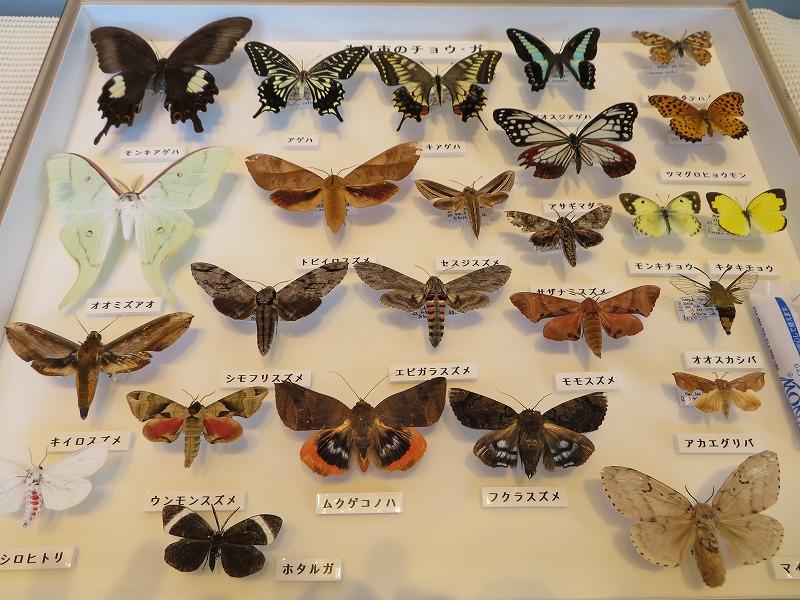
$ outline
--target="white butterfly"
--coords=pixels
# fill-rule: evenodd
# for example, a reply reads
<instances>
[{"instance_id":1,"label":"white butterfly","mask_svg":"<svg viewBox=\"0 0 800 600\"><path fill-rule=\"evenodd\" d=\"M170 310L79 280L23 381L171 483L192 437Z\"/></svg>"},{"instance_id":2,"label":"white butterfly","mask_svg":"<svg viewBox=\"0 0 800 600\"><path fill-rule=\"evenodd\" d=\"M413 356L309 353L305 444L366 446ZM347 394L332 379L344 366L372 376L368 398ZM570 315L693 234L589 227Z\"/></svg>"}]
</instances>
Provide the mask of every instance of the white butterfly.
<instances>
[{"instance_id":1,"label":"white butterfly","mask_svg":"<svg viewBox=\"0 0 800 600\"><path fill-rule=\"evenodd\" d=\"M36 517L42 508L53 510L64 510L72 507L83 501L91 491L92 485L90 481L84 478L94 473L104 464L108 453L108 444L98 443L86 447L46 467L32 464L29 468L0 457L0 512L5 513L15 512L24 506L23 526L27 527Z\"/></svg>"},{"instance_id":2,"label":"white butterfly","mask_svg":"<svg viewBox=\"0 0 800 600\"><path fill-rule=\"evenodd\" d=\"M59 154L52 157L47 164L51 202L67 221L59 235L65 248L78 264L79 272L77 279L58 307L63 308L85 295L97 279L115 236L118 220L126 241L135 235L140 264L146 280L167 302L174 303L175 299L163 278L161 271L164 260L183 246L192 234L193 221L183 210L199 207L211 200L232 153L226 148L204 148L191 153L178 160L141 189L136 189L141 178L129 189L109 176L90 160L75 154Z\"/></svg>"},{"instance_id":3,"label":"white butterfly","mask_svg":"<svg viewBox=\"0 0 800 600\"><path fill-rule=\"evenodd\" d=\"M723 584L726 570L715 531L720 533L732 558L738 563L753 564L774 556L780 548L783 535L783 526L774 518L758 513L773 505L777 501L780 484L778 456L770 450L746 458L731 474L713 498L712 504L697 502L693 505L685 496L657 480L632 468L613 466L604 468L601 473L604 488L615 508L625 517L639 521L631 528L630 535L636 550L651 563L663 566L677 566L691 547L701 575L706 585L714 588Z\"/></svg>"}]
</instances>

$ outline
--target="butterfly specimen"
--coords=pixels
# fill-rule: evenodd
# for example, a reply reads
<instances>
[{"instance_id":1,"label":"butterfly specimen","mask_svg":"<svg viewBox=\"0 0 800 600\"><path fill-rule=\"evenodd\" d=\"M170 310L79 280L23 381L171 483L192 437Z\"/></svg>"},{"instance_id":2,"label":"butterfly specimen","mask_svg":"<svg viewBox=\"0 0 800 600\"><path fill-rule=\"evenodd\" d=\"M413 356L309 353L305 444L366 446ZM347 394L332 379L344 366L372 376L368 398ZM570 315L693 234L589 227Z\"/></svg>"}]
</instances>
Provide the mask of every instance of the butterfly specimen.
<instances>
[{"instance_id":1,"label":"butterfly specimen","mask_svg":"<svg viewBox=\"0 0 800 600\"><path fill-rule=\"evenodd\" d=\"M657 108L662 117L669 118L669 126L673 133L682 140L694 143L701 141L705 135L713 137L715 132L738 140L748 134L748 127L744 122L736 118L744 115L742 106L745 98L738 92L728 92L719 96L711 102L707 109L700 109L682 99L675 96L663 95L652 95L648 97L649 103Z\"/></svg>"},{"instance_id":2,"label":"butterfly specimen","mask_svg":"<svg viewBox=\"0 0 800 600\"><path fill-rule=\"evenodd\" d=\"M485 307L490 303L490 298L483 292L494 292L504 285L510 277L511 268L504 265L495 265L475 270L446 283L436 276L432 276L424 283L385 266L372 262L360 262L355 264L355 270L364 283L374 290L390 290L380 297L380 302L387 306L413 313L424 306L426 311L430 344L434 347L438 346L443 336L445 316L448 307L461 313Z\"/></svg>"},{"instance_id":3,"label":"butterfly specimen","mask_svg":"<svg viewBox=\"0 0 800 600\"><path fill-rule=\"evenodd\" d=\"M619 193L619 198L625 210L634 217L633 226L641 234L652 237L660 237L675 231L692 236L699 232L702 226L701 222L696 215L700 213L701 203L699 194L695 191L688 191L671 199L666 205L662 205L652 200L633 193Z\"/></svg>"},{"instance_id":4,"label":"butterfly specimen","mask_svg":"<svg viewBox=\"0 0 800 600\"><path fill-rule=\"evenodd\" d=\"M175 299L162 275L162 267L166 258L181 248L191 236L194 222L183 210L201 207L213 197L231 155L229 150L222 148L205 148L184 156L143 187L139 187L140 179L128 189L108 175L94 163L77 154L57 154L47 161L50 201L66 222L60 233L62 244L79 266L78 278L59 304L61 309L85 295L97 280L116 235L119 221L125 240L135 239L140 264L145 279L166 301L174 303Z\"/></svg>"},{"instance_id":5,"label":"butterfly specimen","mask_svg":"<svg viewBox=\"0 0 800 600\"><path fill-rule=\"evenodd\" d=\"M392 147L354 169L344 177L332 174L325 178L297 165L275 156L264 154L256 154L246 157L246 165L255 182L264 189L272 192L269 199L278 206L289 211L310 212L322 203L326 222L333 233L337 233L345 222L347 204L360 208L373 206L385 202L399 191L398 186L390 182L401 180L410 174L419 159L419 150L414 142L406 142Z\"/></svg>"},{"instance_id":6,"label":"butterfly specimen","mask_svg":"<svg viewBox=\"0 0 800 600\"><path fill-rule=\"evenodd\" d=\"M262 355L266 355L276 332L279 319L286 321L295 321L312 313L321 305L323 297L341 282L347 272L348 264L345 260L321 266L292 281L276 292L273 286L266 286L257 291L241 279L223 269L212 264L200 262L192 263L191 268L193 277L200 287L213 299L213 303L219 312L233 319L243 320L255 315L258 348Z\"/></svg>"},{"instance_id":7,"label":"butterfly specimen","mask_svg":"<svg viewBox=\"0 0 800 600\"><path fill-rule=\"evenodd\" d=\"M506 108L496 109L493 114L495 122L503 128L512 144L519 147L532 146L519 155L520 166L535 167L533 175L538 178L551 179L561 177L572 162L576 164L576 172L580 173L583 164L592 165L597 161L606 174L613 178L626 175L634 170L637 160L632 153L610 141L631 141L633 134L633 125L638 113L636 105L628 101L610 106L597 115L576 133L569 133L535 115L519 109Z\"/></svg>"},{"instance_id":8,"label":"butterfly specimen","mask_svg":"<svg viewBox=\"0 0 800 600\"><path fill-rule=\"evenodd\" d=\"M715 308L718 314L720 322L726 334L730 335L732 326L736 313L735 305L745 303L749 298L749 290L756 284L758 277L756 271L749 269L744 271L739 275L727 286L722 285L721 280L732 267L728 266L717 280L713 280L703 271L696 267L709 280L707 285L682 274L670 279L671 284L689 297L701 303L706 306Z\"/></svg>"},{"instance_id":9,"label":"butterfly specimen","mask_svg":"<svg viewBox=\"0 0 800 600\"><path fill-rule=\"evenodd\" d=\"M178 340L190 325L193 315L183 312L168 314L148 322L106 344L102 344L100 331L91 331L83 343L78 344L32 324L20 322L9 323L5 328L7 340L16 354L38 372L48 376L66 376L75 375L79 412L82 419L86 418L95 394L100 371L112 375L136 371L148 365L152 357L150 352L164 350Z\"/></svg>"},{"instance_id":10,"label":"butterfly specimen","mask_svg":"<svg viewBox=\"0 0 800 600\"><path fill-rule=\"evenodd\" d=\"M254 547L271 544L279 534L283 521L280 517L269 514L259 514L239 522L226 529L227 523L236 511L220 526L216 511L212 504L212 510L216 525L216 531L196 512L184 506L176 505L167 505L162 510L162 519L164 530L168 533L182 539L167 546L164 552L164 559L167 564L179 571L186 572L196 571L208 560L209 568L213 572L219 557L224 571L231 577L245 577L260 571L266 563L265 555Z\"/></svg>"},{"instance_id":11,"label":"butterfly specimen","mask_svg":"<svg viewBox=\"0 0 800 600\"><path fill-rule=\"evenodd\" d=\"M506 215L510 223L526 232L533 232L529 241L542 251L553 250L560 247L569 264L575 268L577 261L576 243L587 249L601 243L604 238L597 230L605 227L609 221L612 214L612 207L608 205L600 205L574 220L559 216L556 222L536 215L517 211L506 211Z\"/></svg>"},{"instance_id":12,"label":"butterfly specimen","mask_svg":"<svg viewBox=\"0 0 800 600\"><path fill-rule=\"evenodd\" d=\"M31 459L31 466L26 467L0 457L0 512L5 513L15 512L24 506L23 527L29 526L42 509L55 510L63 510L74 507L85 499L91 491L92 483L85 478L95 473L105 462L108 452L108 446L104 443L97 443L85 447L50 465L43 467L41 462L36 466Z\"/></svg>"},{"instance_id":13,"label":"butterfly specimen","mask_svg":"<svg viewBox=\"0 0 800 600\"><path fill-rule=\"evenodd\" d=\"M276 406L279 415L285 425L295 431L321 430L304 443L300 452L301 461L321 476L339 475L349 468L351 455L355 454L362 472L366 471L370 463L390 471L410 469L424 454L427 444L425 438L413 428L430 426L437 422L444 410L446 391L446 378L437 377L387 397L374 407L361 398L352 409L334 398L290 382L275 384Z\"/></svg>"},{"instance_id":14,"label":"butterfly specimen","mask_svg":"<svg viewBox=\"0 0 800 600\"><path fill-rule=\"evenodd\" d=\"M712 56L708 49L712 47L710 31L699 31L682 37L677 42L659 34L642 31L633 31L631 35L643 44L650 47L650 56L653 61L666 65L670 63L677 57L683 57L687 55L694 59L701 66L707 65L711 60Z\"/></svg>"},{"instance_id":15,"label":"butterfly specimen","mask_svg":"<svg viewBox=\"0 0 800 600\"><path fill-rule=\"evenodd\" d=\"M310 95L313 107L320 115L333 114L341 123L343 119L338 109L345 95L344 88L338 80L350 79L370 51L365 47L351 47L332 54L321 60L307 70L297 67L293 61L274 47L258 42L247 42L244 47L256 74L266 78L259 86L258 91L261 107L253 116L255 118L264 111L279 112L286 107L288 99L296 97L302 99Z\"/></svg>"},{"instance_id":16,"label":"butterfly specimen","mask_svg":"<svg viewBox=\"0 0 800 600\"><path fill-rule=\"evenodd\" d=\"M152 442L161 442L172 443L184 432L184 467L188 469L198 454L202 435L210 444L234 442L243 434L243 428L232 417L250 418L259 408L268 391L265 387L249 387L234 392L206 406L202 404L202 399L194 398L188 407L154 393L143 391L134 391L127 394L127 401L133 415L140 421L145 423L142 432L145 438Z\"/></svg>"},{"instance_id":17,"label":"butterfly specimen","mask_svg":"<svg viewBox=\"0 0 800 600\"><path fill-rule=\"evenodd\" d=\"M96 49L100 70L113 75L104 85L97 102L103 118L107 120L103 129L94 139L95 146L112 126L132 125L136 114L140 112L145 92L148 87L155 93L165 93L164 107L169 111L171 123L191 121L195 132L204 131L197 112L205 111L219 91L212 74L197 65L212 65L222 63L230 57L236 44L251 28L252 20L242 17L231 17L212 22L199 29L187 37L165 58L160 58L147 42L134 32L118 27L102 27L92 30L90 37Z\"/></svg>"},{"instance_id":18,"label":"butterfly specimen","mask_svg":"<svg viewBox=\"0 0 800 600\"><path fill-rule=\"evenodd\" d=\"M595 79L595 67L590 61L595 59L600 32L599 28L590 28L579 32L569 40L560 52L554 53L544 41L522 30L511 28L506 32L514 47L518 57L526 63L524 69L532 90L537 91L544 89L552 73L562 79L566 71L573 75L583 89L594 89Z\"/></svg>"},{"instance_id":19,"label":"butterfly specimen","mask_svg":"<svg viewBox=\"0 0 800 600\"><path fill-rule=\"evenodd\" d=\"M484 89L476 84L490 84L493 78L496 66L501 57L501 51L482 51L476 52L455 63L442 75L430 73L426 68L401 54L389 51L375 51L368 56L377 67L382 81L388 86L401 86L393 91L393 104L402 115L397 131L408 117L420 122L422 117L428 114L432 105L442 105L449 94L453 112L461 117L463 122L475 116L486 127L479 114L488 100Z\"/></svg>"},{"instance_id":20,"label":"butterfly specimen","mask_svg":"<svg viewBox=\"0 0 800 600\"><path fill-rule=\"evenodd\" d=\"M717 534L726 542L729 555L737 563L754 564L772 557L780 548L784 529L776 519L758 513L773 505L778 499L780 480L778 457L774 452L767 450L747 458L732 472L714 496L711 504L695 501L694 505L682 494L650 476L628 467L612 466L604 468L601 473L603 485L613 505L620 514L638 522L631 528L630 536L636 550L648 561L657 565L674 567L681 563L687 550L691 548L704 583L712 588L723 585L726 571Z\"/></svg>"},{"instance_id":21,"label":"butterfly specimen","mask_svg":"<svg viewBox=\"0 0 800 600\"><path fill-rule=\"evenodd\" d=\"M742 236L748 236L753 228L766 233L773 233L786 229L787 221L786 217L782 214L786 207L786 195L784 189L770 189L754 197L744 209L736 200L725 194L717 192L707 192L706 197L716 221L720 228L733 235Z\"/></svg>"},{"instance_id":22,"label":"butterfly specimen","mask_svg":"<svg viewBox=\"0 0 800 600\"><path fill-rule=\"evenodd\" d=\"M720 377L713 380L682 372L675 372L673 375L677 386L687 392L700 391L704 393L695 400L695 407L702 412L711 414L722 410L724 415L728 417L731 401L742 411L755 411L761 406L761 402L757 396L748 390L761 390L764 385L764 372L749 373L730 381Z\"/></svg>"},{"instance_id":23,"label":"butterfly specimen","mask_svg":"<svg viewBox=\"0 0 800 600\"><path fill-rule=\"evenodd\" d=\"M556 466L567 468L584 464L594 451L595 447L583 433L597 430L604 420L607 408L607 399L605 393L592 393L578 397L560 404L543 413L526 408L520 413L508 406L485 396L459 388L450 388L450 404L456 417L464 426L475 429L488 429L493 430L479 439L472 450L476 456L489 467L515 467L520 459L526 475L531 480L541 458L547 471L553 471Z\"/></svg>"},{"instance_id":24,"label":"butterfly specimen","mask_svg":"<svg viewBox=\"0 0 800 600\"><path fill-rule=\"evenodd\" d=\"M635 335L643 330L642 322L635 315L649 316L660 293L660 288L651 284L633 288L600 302L592 298L586 298L580 302L540 293L518 292L511 295L510 300L528 319L535 323L543 319L550 319L541 332L545 338L556 341L577 341L582 337L589 348L597 357L601 357L602 345L602 330L614 339Z\"/></svg>"},{"instance_id":25,"label":"butterfly specimen","mask_svg":"<svg viewBox=\"0 0 800 600\"><path fill-rule=\"evenodd\" d=\"M502 173L477 190L472 186L467 186L461 191L433 181L424 179L416 180L415 184L420 193L426 198L433 201L433 206L439 210L454 211L465 211L474 235L479 238L481 223L481 206L490 208L507 200L509 192L513 186L515 177L514 172L509 170Z\"/></svg>"}]
</instances>

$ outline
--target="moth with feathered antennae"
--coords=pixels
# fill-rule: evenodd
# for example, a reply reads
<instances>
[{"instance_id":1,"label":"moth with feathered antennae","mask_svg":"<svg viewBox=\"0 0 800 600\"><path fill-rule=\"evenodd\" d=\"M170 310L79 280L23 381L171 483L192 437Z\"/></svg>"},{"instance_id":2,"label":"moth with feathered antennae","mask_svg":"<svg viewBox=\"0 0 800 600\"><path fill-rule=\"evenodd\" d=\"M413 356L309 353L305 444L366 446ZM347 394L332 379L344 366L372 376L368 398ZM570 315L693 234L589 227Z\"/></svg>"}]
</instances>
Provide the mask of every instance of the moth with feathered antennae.
<instances>
[{"instance_id":1,"label":"moth with feathered antennae","mask_svg":"<svg viewBox=\"0 0 800 600\"><path fill-rule=\"evenodd\" d=\"M473 452L482 462L492 467L515 467L520 459L526 475L531 480L541 459L547 471L553 471L556 466L563 467L579 466L585 463L594 451L593 443L582 434L599 428L603 421L607 410L607 399L605 393L593 393L581 396L557 405L543 413L536 411L537 406L546 396L541 399L530 409L521 404L524 410L519 413L509 406L485 396L460 388L451 388L449 393L451 406L455 415L464 426L475 429L488 429L493 430L479 439L474 446Z\"/></svg>"},{"instance_id":2,"label":"moth with feathered antennae","mask_svg":"<svg viewBox=\"0 0 800 600\"><path fill-rule=\"evenodd\" d=\"M694 267L708 279L707 285L682 274L670 279L670 283L676 288L691 298L702 303L706 306L715 308L718 314L720 322L726 334L730 336L732 326L736 313L735 305L745 303L749 298L749 291L758 282L758 276L755 270L747 269L740 274L727 286L722 285L721 280L733 267L729 265L723 271L718 279L714 280L705 272L697 267Z\"/></svg>"}]
</instances>

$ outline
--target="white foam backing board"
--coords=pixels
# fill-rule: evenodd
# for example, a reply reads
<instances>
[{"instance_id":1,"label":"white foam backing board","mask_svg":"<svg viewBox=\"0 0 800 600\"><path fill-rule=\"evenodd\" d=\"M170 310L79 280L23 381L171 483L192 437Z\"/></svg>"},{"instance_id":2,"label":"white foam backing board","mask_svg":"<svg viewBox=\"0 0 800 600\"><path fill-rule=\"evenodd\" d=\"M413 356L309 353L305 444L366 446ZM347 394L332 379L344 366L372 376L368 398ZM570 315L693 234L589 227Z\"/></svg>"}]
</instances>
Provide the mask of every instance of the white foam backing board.
<instances>
[{"instance_id":1,"label":"white foam backing board","mask_svg":"<svg viewBox=\"0 0 800 600\"><path fill-rule=\"evenodd\" d=\"M628 539L629 522L612 509L598 477L605 465L627 465L704 499L744 457L675 455L673 435L678 432L753 432L781 457L781 499L766 512L785 525L782 555L800 555L800 526L794 511L800 491L798 431L771 369L756 413L706 416L677 402L671 372L682 369L683 350L766 351L747 305L739 308L731 337L716 322L680 323L673 302L682 295L663 278L626 276L628 258L670 258L706 264L710 259L770 261L789 279L799 268L789 233L797 228L798 159L733 9L497 7L127 6L84 6L0 232L9 282L24 270L21 284L0 297L12 320L28 321L78 341L84 335L72 315L55 310L77 271L59 242L60 218L47 204L44 160L51 153L69 151L85 155L125 182L155 176L164 165L120 161L120 144L227 146L235 152L214 201L190 214L197 228L188 244L166 261L166 275L183 309L197 315L188 333L139 372L102 381L87 421L78 419L73 380L40 376L1 342L0 350L0 456L25 462L29 444L39 457L51 431L93 429L134 430L132 451L113 454L93 479L94 490L85 502L66 512L45 511L29 529L21 528L21 515L0 515L0 533L7 546L74 544L79 548L73 570L4 573L0 585L9 598L196 597L456 598L791 597L800 593L792 582L774 581L767 563L730 567L723 589L705 588L690 555L679 569L654 567L638 554ZM305 368L313 372L313 388L352 405L357 400L333 371L341 372L362 395L394 364L477 362L481 378L458 385L500 399L499 389L531 405L553 390L553 372L616 371L624 375L625 388L609 393L609 412L600 430L587 434L597 449L585 466L548 473L542 466L530 482L520 469L490 469L471 453L482 432L461 427L448 406L438 424L422 430L429 447L421 462L405 473L352 470L342 477L321 478L301 463L297 453L307 436L282 426L270 393L258 414L240 421L246 433L232 445L204 445L191 469L182 468L182 443L156 444L143 439L124 399L127 392L143 388L180 401L215 390L221 369ZM163 55L191 30L217 17L247 15L256 23L246 39L271 43L305 63L339 47L337 39L443 39L442 23L452 39L482 39L503 52L483 115L488 132L474 119L465 124L445 106L395 132L400 117L369 59L346 85L342 124L305 107L251 119L258 106L256 77L240 45L228 62L210 68L222 92L201 116L206 132L194 134L189 123L171 126L161 98L149 93L133 127L113 130L95 148L91 140L102 127L95 101L107 76L97 68L87 31L98 25L121 25L154 40ZM389 308L351 272L310 317L280 326L271 351L263 359L256 349L254 324L222 317L190 276L191 261L209 261L246 278L269 284L296 277L295 256L368 252L378 261L417 278L440 255L502 255L514 271L487 309L449 317L439 348L429 347L425 323ZM749 242L673 237L656 240L636 238L616 195L623 191L671 198L685 189L659 185L656 172L663 166L731 167L751 171L753 184L719 189L748 199L768 187L785 186L790 200L790 230ZM247 492L247 514L270 513L284 517L284 529L267 553L268 568L253 577L233 581L220 572L179 573L163 563L163 548L175 539L163 532L159 515L140 510L142 490L241 489ZM288 213L272 204L246 173L244 156L270 152L307 167L336 171L358 164L404 140L468 140L465 157L423 157L392 200L352 216L338 236L329 232L320 213ZM414 190L413 178L483 180L514 167L518 178L509 200L495 210L540 211L543 198L603 200L615 206L603 243L590 251L580 250L573 270L559 253L537 253L524 233L496 217L475 241L469 228L453 225ZM612 181L596 166L546 182L515 166L518 152L491 118L498 107L596 112L626 99L640 106L633 140L623 145L638 156L634 173ZM509 303L508 295L540 282L662 286L661 297L640 335L619 340L604 338L602 360L581 344L550 342ZM749 137L699 146L668 144L666 121L639 99L648 91L738 90L745 94ZM594 92L567 85L532 94L504 30L514 25L555 41L594 24L602 28ZM633 28L681 32L688 27L712 31L714 60L705 69L692 66L681 76L656 80L645 75L647 49L630 38ZM526 485L566 488L571 505L558 511L482 510L481 487ZM317 492L404 492L404 514L321 517L313 509ZM150 295L131 246L119 239L92 295ZM344 560L341 583L277 582L271 569L281 556L336 556ZM281 148L282 138L291 133L319 135L320 149L296 151ZM108 341L147 319L122 317L102 334ZM371 403L404 388L384 381L370 396ZM542 401L543 411L573 396L559 393ZM102 328L108 320L87 317L84 321Z\"/></svg>"}]
</instances>

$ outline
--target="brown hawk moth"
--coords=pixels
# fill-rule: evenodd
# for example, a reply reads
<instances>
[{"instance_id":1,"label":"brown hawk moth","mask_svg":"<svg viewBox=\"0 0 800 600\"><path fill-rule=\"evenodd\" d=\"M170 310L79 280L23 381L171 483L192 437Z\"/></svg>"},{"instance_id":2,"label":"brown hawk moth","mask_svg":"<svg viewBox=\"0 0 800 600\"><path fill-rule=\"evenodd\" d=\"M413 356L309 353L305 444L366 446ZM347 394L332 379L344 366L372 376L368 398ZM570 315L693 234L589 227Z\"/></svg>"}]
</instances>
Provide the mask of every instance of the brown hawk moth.
<instances>
[{"instance_id":1,"label":"brown hawk moth","mask_svg":"<svg viewBox=\"0 0 800 600\"><path fill-rule=\"evenodd\" d=\"M112 375L136 371L148 365L152 357L150 352L164 350L178 340L188 328L193 318L192 313L176 312L159 317L140 326L106 344L102 344L100 331L91 331L83 343L78 344L32 324L17 322L10 323L5 328L8 341L15 353L39 373L49 376L66 376L75 375L80 417L85 420L94 397L100 372Z\"/></svg>"},{"instance_id":2,"label":"brown hawk moth","mask_svg":"<svg viewBox=\"0 0 800 600\"><path fill-rule=\"evenodd\" d=\"M604 420L607 408L607 399L605 393L592 393L575 398L557 405L543 413L526 408L520 413L509 406L485 396L460 388L450 388L450 404L456 417L465 427L493 430L479 439L473 449L475 456L490 467L515 467L520 459L526 475L531 480L541 459L548 472L557 467L569 467L583 465L594 451L594 445L583 433L597 430Z\"/></svg>"},{"instance_id":3,"label":"brown hawk moth","mask_svg":"<svg viewBox=\"0 0 800 600\"><path fill-rule=\"evenodd\" d=\"M145 391L134 391L127 394L127 401L133 415L140 421L145 423L142 432L148 441L172 443L184 432L184 467L189 468L199 452L202 434L210 444L233 442L243 434L243 428L232 417L250 418L259 408L268 391L265 387L249 387L234 392L206 406L202 405L202 400L195 397L188 407L154 393Z\"/></svg>"},{"instance_id":4,"label":"brown hawk moth","mask_svg":"<svg viewBox=\"0 0 800 600\"><path fill-rule=\"evenodd\" d=\"M295 321L312 313L321 305L323 297L339 284L347 273L348 265L347 261L337 261L316 268L289 283L277 291L271 285L257 291L243 280L225 270L210 263L196 262L191 265L192 275L200 287L212 298L215 308L221 313L233 319L243 320L255 315L258 347L262 355L266 355L276 332L279 319L286 321Z\"/></svg>"},{"instance_id":5,"label":"brown hawk moth","mask_svg":"<svg viewBox=\"0 0 800 600\"><path fill-rule=\"evenodd\" d=\"M436 276L432 276L424 283L403 274L388 267L372 262L360 262L355 265L355 270L365 284L375 290L390 290L380 297L380 302L387 306L413 313L424 306L426 310L430 342L434 347L438 346L443 336L445 315L447 307L461 313L485 307L490 303L490 298L484 292L494 292L504 285L510 277L511 268L504 265L495 265L475 270L446 283Z\"/></svg>"},{"instance_id":6,"label":"brown hawk moth","mask_svg":"<svg viewBox=\"0 0 800 600\"><path fill-rule=\"evenodd\" d=\"M322 476L337 475L348 469L354 453L362 471L366 471L370 463L390 471L410 469L423 455L427 446L425 438L414 428L430 426L437 422L443 411L446 399L446 378L437 377L387 397L374 407L361 398L352 409L337 399L290 382L275 384L276 406L279 415L286 426L295 431L320 430L304 443L300 452L301 460L311 469Z\"/></svg>"}]
</instances>

